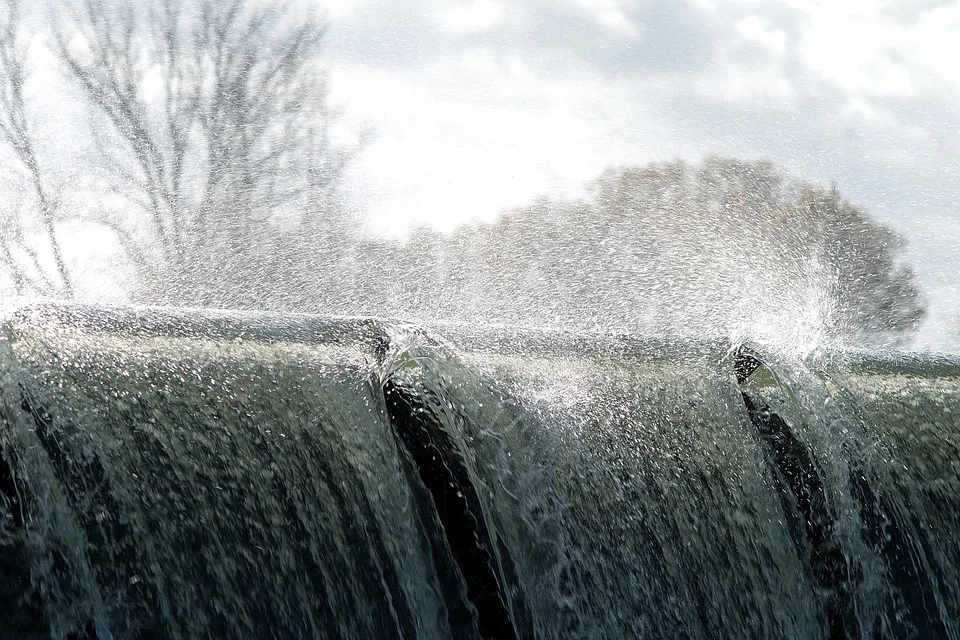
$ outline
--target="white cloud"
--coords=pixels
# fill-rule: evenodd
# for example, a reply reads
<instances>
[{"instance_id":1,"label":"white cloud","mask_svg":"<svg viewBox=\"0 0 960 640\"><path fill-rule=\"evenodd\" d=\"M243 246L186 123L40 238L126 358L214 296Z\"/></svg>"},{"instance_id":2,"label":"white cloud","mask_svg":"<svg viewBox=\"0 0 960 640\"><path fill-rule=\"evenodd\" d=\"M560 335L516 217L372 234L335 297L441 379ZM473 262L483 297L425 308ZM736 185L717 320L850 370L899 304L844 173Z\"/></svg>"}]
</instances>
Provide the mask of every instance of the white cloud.
<instances>
[{"instance_id":1,"label":"white cloud","mask_svg":"<svg viewBox=\"0 0 960 640\"><path fill-rule=\"evenodd\" d=\"M377 121L380 135L352 168L351 180L376 229L402 232L413 224L426 222L448 230L465 220L493 218L505 208L547 193L556 195L580 193L581 186L614 160L625 161L636 158L638 138L608 125L610 116L597 116L605 108L624 116L635 110L631 86L608 86L606 95L597 90L604 85L585 78L578 84L551 84L528 64L509 60L501 65L489 56L474 52L464 56L478 85L477 91L451 92L436 75L445 68L455 78L463 66L435 67L397 80L382 74L337 74L337 83L352 90L343 92L347 101L364 103L368 117ZM650 150L657 144L653 139L644 145L647 160L657 156ZM476 93L486 94L482 101Z\"/></svg>"},{"instance_id":2,"label":"white cloud","mask_svg":"<svg viewBox=\"0 0 960 640\"><path fill-rule=\"evenodd\" d=\"M448 9L442 13L442 24L447 28L459 33L481 31L488 29L496 25L503 17L503 7L498 3L487 0L476 0L472 3L459 5Z\"/></svg>"},{"instance_id":3,"label":"white cloud","mask_svg":"<svg viewBox=\"0 0 960 640\"><path fill-rule=\"evenodd\" d=\"M735 21L729 36L718 43L711 64L697 75L694 86L698 94L709 100L724 103L748 103L781 109L794 107L796 92L786 72L787 34L781 29L774 27L770 21L754 13Z\"/></svg>"},{"instance_id":4,"label":"white cloud","mask_svg":"<svg viewBox=\"0 0 960 640\"><path fill-rule=\"evenodd\" d=\"M860 97L853 97L839 109L839 115L850 124L860 127L866 127L890 139L905 144L921 144L929 140L931 133L924 127L903 122L890 109Z\"/></svg>"},{"instance_id":5,"label":"white cloud","mask_svg":"<svg viewBox=\"0 0 960 640\"><path fill-rule=\"evenodd\" d=\"M612 0L573 0L573 3L586 10L595 22L608 30L622 35L633 36L639 35L640 29L636 22L629 17L628 12L634 3Z\"/></svg>"},{"instance_id":6,"label":"white cloud","mask_svg":"<svg viewBox=\"0 0 960 640\"><path fill-rule=\"evenodd\" d=\"M896 59L895 52L901 48L905 34L903 30L875 19L850 14L839 10L825 9L812 16L811 26L802 36L800 57L809 68L835 84L843 91L881 97L909 97L913 91L911 75L906 65Z\"/></svg>"},{"instance_id":7,"label":"white cloud","mask_svg":"<svg viewBox=\"0 0 960 640\"><path fill-rule=\"evenodd\" d=\"M759 44L770 51L775 56L781 56L785 54L787 49L787 38L783 29L773 28L768 20L754 14L738 20L734 25L737 34L745 41Z\"/></svg>"},{"instance_id":8,"label":"white cloud","mask_svg":"<svg viewBox=\"0 0 960 640\"><path fill-rule=\"evenodd\" d=\"M905 44L905 55L911 56L917 64L929 69L942 79L949 83L954 91L960 89L960 65L956 64L960 57L960 6L953 6L935 9L925 13L911 28Z\"/></svg>"}]
</instances>

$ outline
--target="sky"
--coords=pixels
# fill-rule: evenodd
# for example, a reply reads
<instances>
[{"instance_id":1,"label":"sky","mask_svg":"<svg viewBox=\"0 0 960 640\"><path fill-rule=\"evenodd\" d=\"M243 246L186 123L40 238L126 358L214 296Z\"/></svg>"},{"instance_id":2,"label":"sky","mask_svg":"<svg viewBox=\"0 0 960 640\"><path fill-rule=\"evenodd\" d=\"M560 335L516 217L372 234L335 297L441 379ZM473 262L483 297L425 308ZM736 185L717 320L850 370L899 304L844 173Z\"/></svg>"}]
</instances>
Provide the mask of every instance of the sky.
<instances>
[{"instance_id":1,"label":"sky","mask_svg":"<svg viewBox=\"0 0 960 640\"><path fill-rule=\"evenodd\" d=\"M325 3L331 24L325 49L335 96L348 127L372 131L369 144L350 169L348 194L375 231L403 235L420 223L448 230L470 220L488 220L539 195L574 196L606 167L680 158L696 161L710 154L771 159L791 175L823 183L836 182L842 194L900 232L908 241L906 258L915 264L931 308L915 346L960 352L960 64L960 3L860 1L746 0L549 0L452 2L441 0L333 0Z\"/></svg>"}]
</instances>

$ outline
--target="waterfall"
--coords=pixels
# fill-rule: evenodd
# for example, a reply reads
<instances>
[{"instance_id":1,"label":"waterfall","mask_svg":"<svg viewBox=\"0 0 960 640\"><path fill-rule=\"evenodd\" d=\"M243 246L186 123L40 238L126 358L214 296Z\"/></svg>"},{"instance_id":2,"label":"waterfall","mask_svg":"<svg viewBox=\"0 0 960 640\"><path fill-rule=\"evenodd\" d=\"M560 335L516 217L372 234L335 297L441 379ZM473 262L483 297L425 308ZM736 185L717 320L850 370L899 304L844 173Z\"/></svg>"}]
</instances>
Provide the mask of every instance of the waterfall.
<instances>
[{"instance_id":1,"label":"waterfall","mask_svg":"<svg viewBox=\"0 0 960 640\"><path fill-rule=\"evenodd\" d=\"M960 361L946 357L837 353L802 362L755 346L499 328L423 327L395 321L223 312L40 305L21 309L5 320L0 353L0 514L0 633L20 638L558 638L619 637L674 638L960 638Z\"/></svg>"}]
</instances>

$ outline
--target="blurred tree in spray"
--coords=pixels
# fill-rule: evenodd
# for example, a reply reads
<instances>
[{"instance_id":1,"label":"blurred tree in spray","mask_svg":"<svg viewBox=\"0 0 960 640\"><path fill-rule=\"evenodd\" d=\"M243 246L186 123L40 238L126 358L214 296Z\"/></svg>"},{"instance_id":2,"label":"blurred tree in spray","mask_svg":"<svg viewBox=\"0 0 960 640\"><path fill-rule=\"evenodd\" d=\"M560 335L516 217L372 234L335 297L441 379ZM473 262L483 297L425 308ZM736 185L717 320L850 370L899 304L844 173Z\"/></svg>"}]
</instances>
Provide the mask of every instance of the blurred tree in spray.
<instances>
[{"instance_id":1,"label":"blurred tree in spray","mask_svg":"<svg viewBox=\"0 0 960 640\"><path fill-rule=\"evenodd\" d=\"M97 221L113 230L138 274L137 301L206 306L257 306L288 272L291 255L299 256L298 271L319 255L308 248L322 245L345 226L334 195L345 165L358 148L335 144L330 133L338 118L329 100L329 85L319 54L326 25L314 3L279 0L80 0L56 20L52 41L54 51L90 106L97 152L94 162L111 196L96 213Z\"/></svg>"},{"instance_id":2,"label":"blurred tree in spray","mask_svg":"<svg viewBox=\"0 0 960 640\"><path fill-rule=\"evenodd\" d=\"M10 279L17 295L54 295L70 297L73 291L70 277L56 229L58 210L57 200L42 169L35 139L28 118L25 89L30 72L29 61L30 34L26 29L20 0L0 0L0 146L5 144L10 153L11 163L4 163L5 177L16 176L18 189L33 206L25 207L32 215L4 215L0 221L0 262ZM30 232L38 229L50 256L52 265L45 265L40 255L41 249L30 241Z\"/></svg>"},{"instance_id":3,"label":"blurred tree in spray","mask_svg":"<svg viewBox=\"0 0 960 640\"><path fill-rule=\"evenodd\" d=\"M541 200L505 214L493 224L465 227L440 243L427 232L418 232L405 247L405 263L419 266L395 281L408 291L391 311L400 315L556 325L573 328L699 335L797 332L796 338L833 339L866 346L904 343L924 318L924 303L914 272L898 259L903 239L840 196L835 188L822 188L791 179L768 162L712 157L696 165L678 161L608 170L589 185L587 198L571 201ZM423 281L435 294L429 306L418 292Z\"/></svg>"}]
</instances>

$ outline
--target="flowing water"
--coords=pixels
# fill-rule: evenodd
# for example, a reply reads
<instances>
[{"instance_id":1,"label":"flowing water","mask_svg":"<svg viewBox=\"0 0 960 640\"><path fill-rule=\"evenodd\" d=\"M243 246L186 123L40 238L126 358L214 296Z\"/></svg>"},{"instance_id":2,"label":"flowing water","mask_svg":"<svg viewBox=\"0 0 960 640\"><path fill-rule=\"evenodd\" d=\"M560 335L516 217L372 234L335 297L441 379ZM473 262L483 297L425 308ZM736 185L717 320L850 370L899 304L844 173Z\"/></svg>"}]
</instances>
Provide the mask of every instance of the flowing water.
<instances>
[{"instance_id":1,"label":"flowing water","mask_svg":"<svg viewBox=\"0 0 960 640\"><path fill-rule=\"evenodd\" d=\"M500 329L424 328L396 322L204 312L35 306L8 317L1 346L0 635L22 638L363 638L608 638L960 638L960 360L844 354L804 361L742 346Z\"/></svg>"}]
</instances>

